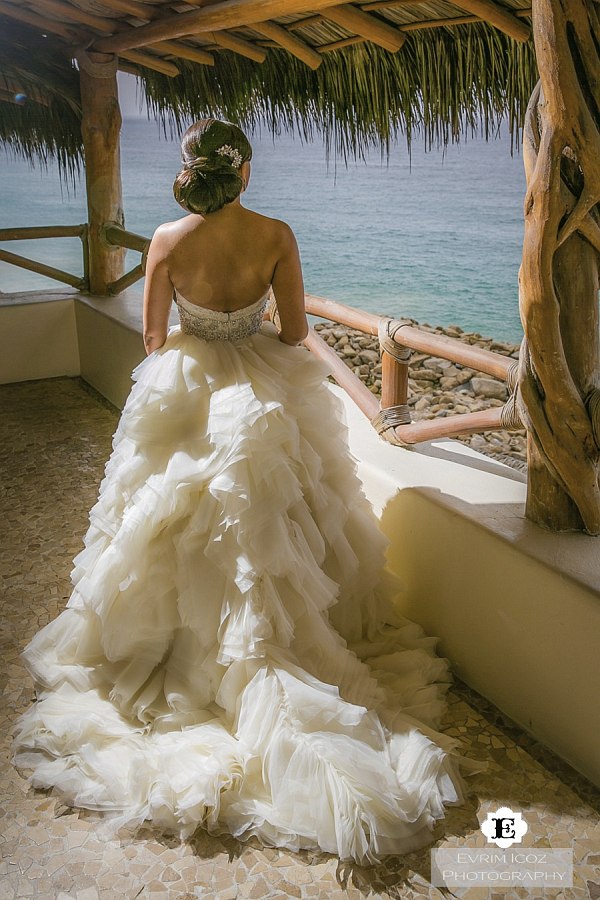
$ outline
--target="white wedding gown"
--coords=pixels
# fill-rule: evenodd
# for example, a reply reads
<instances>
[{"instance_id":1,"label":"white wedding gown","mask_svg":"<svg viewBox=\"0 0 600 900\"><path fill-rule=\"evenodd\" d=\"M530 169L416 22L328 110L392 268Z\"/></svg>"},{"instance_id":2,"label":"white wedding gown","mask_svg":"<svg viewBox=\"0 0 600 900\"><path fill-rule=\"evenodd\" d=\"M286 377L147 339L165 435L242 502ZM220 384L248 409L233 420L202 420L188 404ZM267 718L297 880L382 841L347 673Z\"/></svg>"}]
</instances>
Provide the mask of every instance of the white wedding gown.
<instances>
[{"instance_id":1,"label":"white wedding gown","mask_svg":"<svg viewBox=\"0 0 600 900\"><path fill-rule=\"evenodd\" d=\"M123 410L82 551L74 560L72 595L61 614L36 633L21 654L37 690L37 700L16 720L12 759L34 787L51 788L67 805L99 811L100 833L112 837L122 825L135 831L147 819L184 840L199 826L244 840L254 835L270 847L321 849L364 864L417 849L430 842L433 823L444 816L444 805L464 802L462 769L478 772L481 767L459 753L460 742L438 732L450 678L448 663L433 652L437 640L394 612L391 600L399 585L383 567L387 541L364 494L348 447L343 407L326 385L327 367L304 348L281 343L272 324L262 322L267 297L230 315L202 309L177 297L181 325L170 329L165 345L148 356L133 372L134 385Z\"/></svg>"}]
</instances>

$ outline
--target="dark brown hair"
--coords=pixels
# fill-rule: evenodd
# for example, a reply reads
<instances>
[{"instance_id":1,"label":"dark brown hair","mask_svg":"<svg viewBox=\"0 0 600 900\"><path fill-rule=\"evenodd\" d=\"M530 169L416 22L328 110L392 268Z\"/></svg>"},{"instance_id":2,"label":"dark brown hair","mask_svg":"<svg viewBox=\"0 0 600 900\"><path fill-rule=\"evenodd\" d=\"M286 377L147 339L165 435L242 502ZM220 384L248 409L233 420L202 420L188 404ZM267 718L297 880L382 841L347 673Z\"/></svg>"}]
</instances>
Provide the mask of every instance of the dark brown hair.
<instances>
[{"instance_id":1,"label":"dark brown hair","mask_svg":"<svg viewBox=\"0 0 600 900\"><path fill-rule=\"evenodd\" d=\"M182 168L176 177L173 187L174 196L178 203L189 212L204 215L218 210L235 199L240 193L244 185L239 169L243 162L252 158L252 149L247 137L235 124L208 118L195 122L183 135L181 149Z\"/></svg>"}]
</instances>

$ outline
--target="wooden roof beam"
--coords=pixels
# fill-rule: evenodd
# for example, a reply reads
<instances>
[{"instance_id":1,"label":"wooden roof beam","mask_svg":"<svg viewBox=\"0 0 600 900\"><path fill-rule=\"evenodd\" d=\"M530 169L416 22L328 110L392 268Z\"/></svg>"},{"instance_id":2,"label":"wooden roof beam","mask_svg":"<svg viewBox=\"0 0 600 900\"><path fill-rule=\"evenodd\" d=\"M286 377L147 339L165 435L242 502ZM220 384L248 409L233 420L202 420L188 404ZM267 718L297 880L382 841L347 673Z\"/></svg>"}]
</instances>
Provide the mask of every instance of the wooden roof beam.
<instances>
[{"instance_id":1,"label":"wooden roof beam","mask_svg":"<svg viewBox=\"0 0 600 900\"><path fill-rule=\"evenodd\" d=\"M480 17L474 16L462 16L460 17L445 18L437 19L416 21L400 25L401 30L407 32L434 28L455 26L463 24L469 24L480 23L483 21ZM530 8L516 10L514 13L520 17L526 17L531 16L532 10ZM322 47L318 48L322 51Z\"/></svg>"},{"instance_id":2,"label":"wooden roof beam","mask_svg":"<svg viewBox=\"0 0 600 900\"><path fill-rule=\"evenodd\" d=\"M284 26L287 30L294 30L298 28L311 26L313 25L322 23L325 20L321 14L317 14L315 15L308 16L303 19L296 21L288 23Z\"/></svg>"},{"instance_id":3,"label":"wooden roof beam","mask_svg":"<svg viewBox=\"0 0 600 900\"><path fill-rule=\"evenodd\" d=\"M141 77L142 73L137 65L131 64L121 57L122 58L118 58L118 70L132 75L136 77Z\"/></svg>"},{"instance_id":4,"label":"wooden roof beam","mask_svg":"<svg viewBox=\"0 0 600 900\"><path fill-rule=\"evenodd\" d=\"M359 10L364 12L382 9L418 5L424 3L430 2L430 0L373 0L373 2L358 4ZM293 30L314 25L321 24L324 20L324 16L320 14L306 16L305 18L284 24L286 29Z\"/></svg>"},{"instance_id":5,"label":"wooden roof beam","mask_svg":"<svg viewBox=\"0 0 600 900\"><path fill-rule=\"evenodd\" d=\"M46 19L30 10L4 2L0 2L0 14L5 16L32 26L43 32L54 33L64 38L67 42L72 42L75 37L75 33L63 24L57 21L50 19Z\"/></svg>"},{"instance_id":6,"label":"wooden roof beam","mask_svg":"<svg viewBox=\"0 0 600 900\"><path fill-rule=\"evenodd\" d=\"M229 50L259 63L263 63L267 55L265 51L258 46L229 32L221 31L223 32L207 32L202 36L211 41L224 49Z\"/></svg>"},{"instance_id":7,"label":"wooden roof beam","mask_svg":"<svg viewBox=\"0 0 600 900\"><path fill-rule=\"evenodd\" d=\"M275 42L275 44L285 49L314 70L321 65L323 58L320 53L276 23L270 22L262 22L252 26L253 30L261 34L265 37Z\"/></svg>"},{"instance_id":8,"label":"wooden roof beam","mask_svg":"<svg viewBox=\"0 0 600 900\"><path fill-rule=\"evenodd\" d=\"M438 22L440 26L480 22L484 20L478 15L470 15L472 16L444 18L411 22L399 24L395 27L402 31L417 30L421 27L438 27L428 23ZM402 8L409 6L418 6L430 0L371 0L371 2L364 3L359 6L360 11L366 12L384 9ZM288 30L295 30L320 24L326 19L322 14L308 16L297 21L286 23L284 27ZM519 18L531 16L531 7L511 10L511 15ZM332 44L338 44L340 48L346 45L340 41L331 43L331 49L339 49ZM320 53L324 48L330 50L330 44L319 46ZM341 39L356 43L361 41L350 39ZM453 2L453 5L460 6L460 4Z\"/></svg>"},{"instance_id":9,"label":"wooden roof beam","mask_svg":"<svg viewBox=\"0 0 600 900\"><path fill-rule=\"evenodd\" d=\"M126 12L130 15L147 22L166 17L164 8L158 8L141 3L136 0L101 0L105 5ZM213 34L213 42L222 47L257 62L262 63L266 58L264 51L249 42L233 35L228 35L222 40ZM191 60L200 64L214 65L214 57L204 49L194 48L187 44L180 44L169 41L160 41L150 46L163 49L169 43L172 47L171 55ZM208 5L216 0L186 0L185 5L189 7L200 5Z\"/></svg>"},{"instance_id":10,"label":"wooden roof beam","mask_svg":"<svg viewBox=\"0 0 600 900\"><path fill-rule=\"evenodd\" d=\"M188 60L203 65L214 65L214 57L206 51L197 47L193 47L187 44L171 41L162 41L151 45L149 49L158 51L174 57Z\"/></svg>"},{"instance_id":11,"label":"wooden roof beam","mask_svg":"<svg viewBox=\"0 0 600 900\"><path fill-rule=\"evenodd\" d=\"M137 65L152 69L170 77L175 77L181 73L174 63L146 53L132 50L120 52L119 56Z\"/></svg>"},{"instance_id":12,"label":"wooden roof beam","mask_svg":"<svg viewBox=\"0 0 600 900\"><path fill-rule=\"evenodd\" d=\"M70 4L62 2L59 0L36 0L36 5L43 10L53 13L61 18L76 22L96 30L111 34L116 30L117 26L114 19L94 15Z\"/></svg>"},{"instance_id":13,"label":"wooden roof beam","mask_svg":"<svg viewBox=\"0 0 600 900\"><path fill-rule=\"evenodd\" d=\"M129 26L124 22L87 13L60 0L36 0L40 5L55 13L71 19L92 28L110 33L123 29L123 34L135 30L135 26ZM214 57L205 51L182 44L166 41L152 45L158 52L206 65L214 65ZM122 53L120 55L132 62L153 69L171 77L178 75L179 71L174 64L157 59L153 56L138 54L136 61ZM131 0L107 0L107 5L112 5L118 8L124 6L142 9L142 4L138 3L131 4ZM156 16L156 11L144 8L144 14L148 18Z\"/></svg>"},{"instance_id":14,"label":"wooden roof beam","mask_svg":"<svg viewBox=\"0 0 600 900\"><path fill-rule=\"evenodd\" d=\"M429 0L372 0L372 2L362 3L360 5L361 10L365 11L373 11L381 9L396 8L401 8L407 6L413 6L429 2Z\"/></svg>"},{"instance_id":15,"label":"wooden roof beam","mask_svg":"<svg viewBox=\"0 0 600 900\"><path fill-rule=\"evenodd\" d=\"M135 27L128 28L125 23L87 13L59 0L37 0L50 11L88 26L111 34L118 30L125 35L128 31L133 31ZM214 57L207 51L170 41L156 41L152 46L161 51L173 56L206 65L214 65ZM266 59L266 53L260 48L234 35L218 36L214 35L214 42L223 47L260 63ZM156 19L160 16L160 11L133 0L102 0L105 5L123 13L148 21ZM139 56L136 63L151 68L173 77L178 73L168 63L151 65L154 57L144 57L144 63ZM15 8L16 13L13 17L30 24L42 25L42 21L32 13ZM61 24L49 21L47 29L63 35L65 28ZM0 3L0 11L9 4ZM121 52L119 56L126 57Z\"/></svg>"},{"instance_id":16,"label":"wooden roof beam","mask_svg":"<svg viewBox=\"0 0 600 900\"><path fill-rule=\"evenodd\" d=\"M527 41L531 34L531 27L518 19L513 13L508 11L491 0L452 0L453 5L474 15L494 26L516 40L522 42Z\"/></svg>"},{"instance_id":17,"label":"wooden roof beam","mask_svg":"<svg viewBox=\"0 0 600 900\"><path fill-rule=\"evenodd\" d=\"M336 5L337 0L224 0L217 4L185 13L170 15L164 18L125 32L98 39L94 44L94 49L106 52L116 52L146 45L159 41L208 32L212 33L262 22L276 17L305 11L309 2L311 9L320 10L327 7Z\"/></svg>"},{"instance_id":18,"label":"wooden roof beam","mask_svg":"<svg viewBox=\"0 0 600 900\"><path fill-rule=\"evenodd\" d=\"M145 21L149 21L157 17L158 12L156 8L136 0L102 0L102 5L122 14Z\"/></svg>"},{"instance_id":19,"label":"wooden roof beam","mask_svg":"<svg viewBox=\"0 0 600 900\"><path fill-rule=\"evenodd\" d=\"M406 37L400 30L362 11L351 4L330 7L323 12L324 18L378 45L391 52L397 52L404 44Z\"/></svg>"},{"instance_id":20,"label":"wooden roof beam","mask_svg":"<svg viewBox=\"0 0 600 900\"><path fill-rule=\"evenodd\" d=\"M326 52L330 52L361 43L365 42L364 38L360 36L354 36L352 37L343 39L319 46L319 52L323 53Z\"/></svg>"}]
</instances>

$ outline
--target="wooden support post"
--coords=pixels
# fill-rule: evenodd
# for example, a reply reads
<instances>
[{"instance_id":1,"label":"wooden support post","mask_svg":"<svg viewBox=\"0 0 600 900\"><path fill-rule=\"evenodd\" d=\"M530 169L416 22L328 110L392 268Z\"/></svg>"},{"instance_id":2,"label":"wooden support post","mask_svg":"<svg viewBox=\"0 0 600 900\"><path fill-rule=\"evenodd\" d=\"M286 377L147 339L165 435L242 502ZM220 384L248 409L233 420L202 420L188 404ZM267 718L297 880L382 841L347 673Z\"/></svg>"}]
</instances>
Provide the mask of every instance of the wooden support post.
<instances>
[{"instance_id":1,"label":"wooden support post","mask_svg":"<svg viewBox=\"0 0 600 900\"><path fill-rule=\"evenodd\" d=\"M89 291L94 294L107 294L109 284L116 281L124 274L125 249L111 245L104 239L103 230L110 221L124 226L121 182L119 141L121 122L116 76L118 62L116 57L81 50L76 56L79 67L82 109L82 132L84 148L89 229Z\"/></svg>"},{"instance_id":2,"label":"wooden support post","mask_svg":"<svg viewBox=\"0 0 600 900\"><path fill-rule=\"evenodd\" d=\"M382 378L381 405L382 409L407 404L408 396L408 358L404 361L399 361L383 349L381 356L382 360Z\"/></svg>"},{"instance_id":3,"label":"wooden support post","mask_svg":"<svg viewBox=\"0 0 600 900\"><path fill-rule=\"evenodd\" d=\"M389 318L381 318L378 328L378 332L382 363L382 385L380 411L373 420L373 424L379 434L392 441L396 438L394 430L397 426L409 424L411 419L408 403L408 364L411 351L395 342L394 337L403 327L402 323Z\"/></svg>"}]
</instances>

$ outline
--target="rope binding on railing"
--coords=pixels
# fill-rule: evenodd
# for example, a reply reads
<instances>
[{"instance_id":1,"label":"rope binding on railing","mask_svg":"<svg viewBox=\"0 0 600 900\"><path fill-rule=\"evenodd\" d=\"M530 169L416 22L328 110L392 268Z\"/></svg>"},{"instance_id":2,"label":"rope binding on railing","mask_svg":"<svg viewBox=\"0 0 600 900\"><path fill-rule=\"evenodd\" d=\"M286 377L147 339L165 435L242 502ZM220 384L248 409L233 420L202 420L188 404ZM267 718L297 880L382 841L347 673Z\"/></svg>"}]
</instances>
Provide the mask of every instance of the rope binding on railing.
<instances>
[{"instance_id":1,"label":"rope binding on railing","mask_svg":"<svg viewBox=\"0 0 600 900\"><path fill-rule=\"evenodd\" d=\"M400 425L410 424L411 420L410 406L406 403L402 403L380 409L378 413L371 419L371 423L379 435L391 443L400 444L395 432L395 428ZM411 355L410 349L402 346L394 340L398 331L405 324L390 317L381 318L378 324L378 336L381 353L385 352L400 364L407 365Z\"/></svg>"},{"instance_id":2,"label":"rope binding on railing","mask_svg":"<svg viewBox=\"0 0 600 900\"><path fill-rule=\"evenodd\" d=\"M502 407L500 412L501 418L501 428L508 430L517 430L525 427L521 419L517 404L517 391L516 386L509 398Z\"/></svg>"},{"instance_id":3,"label":"rope binding on railing","mask_svg":"<svg viewBox=\"0 0 600 900\"><path fill-rule=\"evenodd\" d=\"M505 381L507 390L509 394L513 392L517 384L519 364L518 360L515 360L510 366L506 374Z\"/></svg>"},{"instance_id":4,"label":"rope binding on railing","mask_svg":"<svg viewBox=\"0 0 600 900\"><path fill-rule=\"evenodd\" d=\"M390 317L380 318L378 325L378 338L380 346L380 350L387 353L399 362L407 364L411 355L410 349L402 346L395 341L395 337L399 330L407 324Z\"/></svg>"},{"instance_id":5,"label":"rope binding on railing","mask_svg":"<svg viewBox=\"0 0 600 900\"><path fill-rule=\"evenodd\" d=\"M516 430L524 428L521 416L519 412L517 400L518 392L518 381L519 363L517 359L508 368L505 378L506 388L509 393L509 397L501 409L501 427L507 430Z\"/></svg>"}]
</instances>

